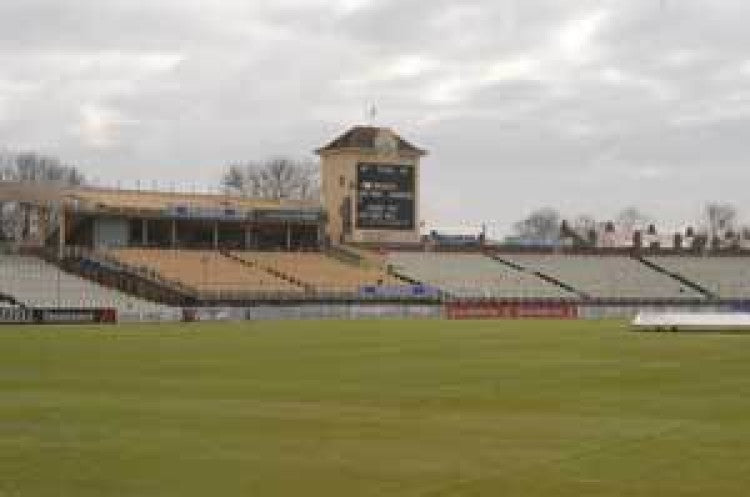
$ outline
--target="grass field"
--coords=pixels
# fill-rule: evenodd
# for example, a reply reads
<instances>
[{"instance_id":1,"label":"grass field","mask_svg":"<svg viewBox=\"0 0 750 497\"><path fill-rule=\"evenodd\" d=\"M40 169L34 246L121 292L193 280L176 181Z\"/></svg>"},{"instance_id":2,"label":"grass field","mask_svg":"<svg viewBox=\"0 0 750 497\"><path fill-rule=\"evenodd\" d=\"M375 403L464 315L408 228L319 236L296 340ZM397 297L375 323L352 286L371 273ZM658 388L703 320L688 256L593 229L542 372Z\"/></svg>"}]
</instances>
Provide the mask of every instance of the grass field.
<instances>
[{"instance_id":1,"label":"grass field","mask_svg":"<svg viewBox=\"0 0 750 497\"><path fill-rule=\"evenodd\" d=\"M93 496L436 496L745 496L750 494L750 336L726 334L637 334L614 322L433 322L330 322L167 325L102 328L0 328L0 497Z\"/></svg>"}]
</instances>

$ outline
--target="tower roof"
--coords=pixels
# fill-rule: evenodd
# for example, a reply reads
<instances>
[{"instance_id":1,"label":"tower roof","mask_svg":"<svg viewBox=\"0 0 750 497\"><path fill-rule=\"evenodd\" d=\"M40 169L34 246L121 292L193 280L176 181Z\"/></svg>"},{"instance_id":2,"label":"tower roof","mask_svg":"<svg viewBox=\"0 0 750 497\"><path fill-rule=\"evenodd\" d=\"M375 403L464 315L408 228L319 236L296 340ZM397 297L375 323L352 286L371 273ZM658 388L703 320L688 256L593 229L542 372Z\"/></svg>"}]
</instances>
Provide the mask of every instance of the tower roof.
<instances>
[{"instance_id":1,"label":"tower roof","mask_svg":"<svg viewBox=\"0 0 750 497\"><path fill-rule=\"evenodd\" d=\"M353 127L325 146L317 150L316 153L321 154L340 150L351 149L377 150L377 138L384 134L391 135L396 141L398 154L423 156L428 152L419 148L404 139L388 128L361 125Z\"/></svg>"}]
</instances>

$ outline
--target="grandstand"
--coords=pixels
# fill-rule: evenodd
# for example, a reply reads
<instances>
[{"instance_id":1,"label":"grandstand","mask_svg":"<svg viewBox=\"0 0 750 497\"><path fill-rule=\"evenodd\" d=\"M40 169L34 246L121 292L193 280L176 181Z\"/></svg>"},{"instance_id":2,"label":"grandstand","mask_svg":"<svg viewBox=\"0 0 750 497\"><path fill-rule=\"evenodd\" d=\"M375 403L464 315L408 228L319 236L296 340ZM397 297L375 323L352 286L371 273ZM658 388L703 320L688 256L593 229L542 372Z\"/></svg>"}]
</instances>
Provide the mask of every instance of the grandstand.
<instances>
[{"instance_id":1,"label":"grandstand","mask_svg":"<svg viewBox=\"0 0 750 497\"><path fill-rule=\"evenodd\" d=\"M301 285L318 293L355 293L365 286L399 286L405 283L376 266L348 264L337 260L323 253L305 252L233 252L235 257L255 267L263 268L288 280L297 282Z\"/></svg>"},{"instance_id":2,"label":"grandstand","mask_svg":"<svg viewBox=\"0 0 750 497\"><path fill-rule=\"evenodd\" d=\"M507 261L531 271L537 272L564 283L574 289L592 298L609 299L702 299L705 295L667 275L659 272L630 257L621 255L531 254L509 254L503 256Z\"/></svg>"},{"instance_id":3,"label":"grandstand","mask_svg":"<svg viewBox=\"0 0 750 497\"><path fill-rule=\"evenodd\" d=\"M302 287L271 273L254 264L244 264L217 251L201 250L173 250L129 248L109 250L108 255L125 265L135 270L155 273L161 278L192 289L202 298L215 300L220 299L228 299L258 295L297 296L304 291Z\"/></svg>"},{"instance_id":4,"label":"grandstand","mask_svg":"<svg viewBox=\"0 0 750 497\"><path fill-rule=\"evenodd\" d=\"M149 313L166 309L166 307L107 287L63 271L54 265L35 257L15 255L0 255L0 293L10 296L17 304L28 307L53 308L113 308L123 312L138 312Z\"/></svg>"},{"instance_id":5,"label":"grandstand","mask_svg":"<svg viewBox=\"0 0 750 497\"><path fill-rule=\"evenodd\" d=\"M531 299L548 298L556 299L575 298L575 294L563 288L524 271L510 267L481 254L457 253L390 252L389 262L395 270L421 282L438 287L453 297L462 298L527 298Z\"/></svg>"},{"instance_id":6,"label":"grandstand","mask_svg":"<svg viewBox=\"0 0 750 497\"><path fill-rule=\"evenodd\" d=\"M435 304L478 301L565 307L559 315L570 316L573 305L710 305L745 306L750 299L750 268L741 252L720 256L695 256L694 247L683 249L678 243L665 250L658 244L634 244L623 251L615 247L580 244L569 247L533 247L489 246L483 236L457 237L433 235L420 238L419 195L420 159L427 153L389 130L358 125L320 150L323 198L318 202L244 197L238 195L165 192L78 187L58 188L0 181L0 202L16 202L18 240L13 241L12 255L0 257L0 302L24 307L105 308L126 312L157 312L169 308L279 306L289 302L336 305L342 302L375 303L411 302Z\"/></svg>"},{"instance_id":7,"label":"grandstand","mask_svg":"<svg viewBox=\"0 0 750 497\"><path fill-rule=\"evenodd\" d=\"M405 283L377 266L348 264L321 252L271 252L249 251L222 252L203 250L172 250L128 248L108 250L107 257L136 272L145 273L193 290L202 298L218 300L246 299L256 297L289 297L298 298L303 295L342 294L356 295L364 286L399 286Z\"/></svg>"},{"instance_id":8,"label":"grandstand","mask_svg":"<svg viewBox=\"0 0 750 497\"><path fill-rule=\"evenodd\" d=\"M646 258L651 262L667 270L694 282L720 298L733 299L750 299L750 259L744 257L730 256L708 257L668 256L654 256Z\"/></svg>"}]
</instances>

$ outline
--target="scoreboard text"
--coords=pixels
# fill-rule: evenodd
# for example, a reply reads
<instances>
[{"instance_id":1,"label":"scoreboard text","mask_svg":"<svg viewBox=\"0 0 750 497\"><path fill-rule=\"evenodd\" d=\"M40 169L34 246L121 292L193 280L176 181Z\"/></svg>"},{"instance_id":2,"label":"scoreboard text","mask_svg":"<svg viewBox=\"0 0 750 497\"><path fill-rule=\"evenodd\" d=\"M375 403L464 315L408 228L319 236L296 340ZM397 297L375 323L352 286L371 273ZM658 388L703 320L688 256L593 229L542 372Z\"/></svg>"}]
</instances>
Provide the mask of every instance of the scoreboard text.
<instances>
[{"instance_id":1,"label":"scoreboard text","mask_svg":"<svg viewBox=\"0 0 750 497\"><path fill-rule=\"evenodd\" d=\"M357 167L357 211L356 228L362 229L413 230L415 226L415 188L414 167L406 165L392 165L359 163Z\"/></svg>"}]
</instances>

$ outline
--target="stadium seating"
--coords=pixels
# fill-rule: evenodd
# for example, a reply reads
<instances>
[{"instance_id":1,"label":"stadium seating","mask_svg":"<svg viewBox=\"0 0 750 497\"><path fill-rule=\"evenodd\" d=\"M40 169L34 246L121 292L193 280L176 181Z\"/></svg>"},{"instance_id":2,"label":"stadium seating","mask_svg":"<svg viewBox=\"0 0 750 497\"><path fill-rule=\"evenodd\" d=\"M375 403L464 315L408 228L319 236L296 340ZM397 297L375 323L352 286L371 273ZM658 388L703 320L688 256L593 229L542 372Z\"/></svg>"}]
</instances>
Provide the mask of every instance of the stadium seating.
<instances>
[{"instance_id":1,"label":"stadium seating","mask_svg":"<svg viewBox=\"0 0 750 497\"><path fill-rule=\"evenodd\" d=\"M750 258L726 256L716 257L654 256L648 258L651 262L700 285L707 290L723 298L750 298Z\"/></svg>"},{"instance_id":2,"label":"stadium seating","mask_svg":"<svg viewBox=\"0 0 750 497\"><path fill-rule=\"evenodd\" d=\"M214 251L187 250L133 249L114 249L108 253L122 263L134 268L155 272L165 280L176 282L194 289L206 296L227 297L231 294L249 293L290 294L303 292L304 288L277 277L262 269L252 265L239 262Z\"/></svg>"},{"instance_id":3,"label":"stadium seating","mask_svg":"<svg viewBox=\"0 0 750 497\"><path fill-rule=\"evenodd\" d=\"M625 256L527 254L503 254L503 258L533 271L537 271L554 278L593 298L630 298L637 299L660 298L680 299L687 298L703 298L703 295L667 275L660 273L633 259Z\"/></svg>"},{"instance_id":4,"label":"stadium seating","mask_svg":"<svg viewBox=\"0 0 750 497\"><path fill-rule=\"evenodd\" d=\"M383 270L374 265L369 267L359 266L345 263L321 253L309 252L256 252L244 251L233 253L239 258L280 273L307 286L314 288L318 292L356 292L360 287L368 285L398 286L405 284L400 280L390 275Z\"/></svg>"},{"instance_id":5,"label":"stadium seating","mask_svg":"<svg viewBox=\"0 0 750 497\"><path fill-rule=\"evenodd\" d=\"M456 297L477 298L569 298L575 295L554 284L545 281L531 274L511 268L480 254L400 252L392 252L389 256L389 263L398 271L421 282L439 287Z\"/></svg>"},{"instance_id":6,"label":"stadium seating","mask_svg":"<svg viewBox=\"0 0 750 497\"><path fill-rule=\"evenodd\" d=\"M143 300L62 271L54 265L33 257L13 255L0 255L0 293L11 295L20 303L30 307L112 308L122 311L154 312L165 309L165 306Z\"/></svg>"}]
</instances>

